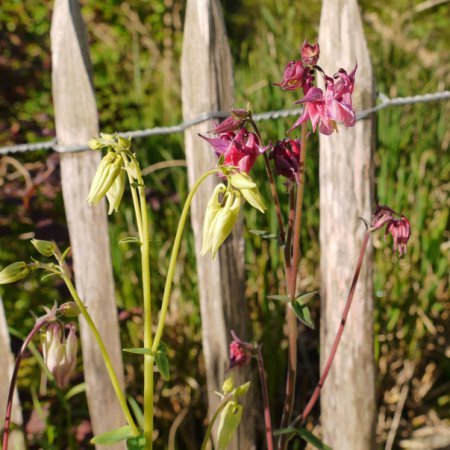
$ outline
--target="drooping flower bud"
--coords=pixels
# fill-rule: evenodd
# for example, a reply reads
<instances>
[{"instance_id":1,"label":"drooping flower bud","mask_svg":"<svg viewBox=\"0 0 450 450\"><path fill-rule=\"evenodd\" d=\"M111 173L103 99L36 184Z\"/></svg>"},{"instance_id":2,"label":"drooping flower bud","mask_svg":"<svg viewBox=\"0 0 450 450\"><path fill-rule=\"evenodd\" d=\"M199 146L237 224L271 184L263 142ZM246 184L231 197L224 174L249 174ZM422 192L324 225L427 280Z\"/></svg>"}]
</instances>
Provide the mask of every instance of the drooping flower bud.
<instances>
[{"instance_id":1,"label":"drooping flower bud","mask_svg":"<svg viewBox=\"0 0 450 450\"><path fill-rule=\"evenodd\" d=\"M410 237L411 231L410 223L406 217L402 215L400 219L392 220L387 224L385 232L385 237L388 233L392 235L394 242L394 252L398 250L399 256L406 254L407 249L406 247Z\"/></svg>"},{"instance_id":2,"label":"drooping flower bud","mask_svg":"<svg viewBox=\"0 0 450 450\"><path fill-rule=\"evenodd\" d=\"M300 148L300 140L296 139L286 139L277 142L274 146L270 154L269 158L273 160L275 165L275 170L277 174L285 177L293 181L299 182L299 170Z\"/></svg>"},{"instance_id":3,"label":"drooping flower bud","mask_svg":"<svg viewBox=\"0 0 450 450\"><path fill-rule=\"evenodd\" d=\"M245 200L251 205L263 213L265 213L266 208L263 199L257 186L252 179L247 173L243 172L238 172L231 175L230 180L231 185L240 191Z\"/></svg>"},{"instance_id":4,"label":"drooping flower bud","mask_svg":"<svg viewBox=\"0 0 450 450\"><path fill-rule=\"evenodd\" d=\"M56 249L56 246L55 242L51 241L43 240L32 239L31 242L32 244L41 255L46 256L48 257L53 255Z\"/></svg>"},{"instance_id":5,"label":"drooping flower bud","mask_svg":"<svg viewBox=\"0 0 450 450\"><path fill-rule=\"evenodd\" d=\"M71 318L76 317L81 313L79 308L75 302L74 301L70 301L61 305L57 310L60 313L65 317Z\"/></svg>"},{"instance_id":6,"label":"drooping flower bud","mask_svg":"<svg viewBox=\"0 0 450 450\"><path fill-rule=\"evenodd\" d=\"M22 279L26 277L30 273L30 269L26 263L22 261L18 261L20 262L15 262L9 265L0 271L0 284L6 284L13 283Z\"/></svg>"},{"instance_id":7,"label":"drooping flower bud","mask_svg":"<svg viewBox=\"0 0 450 450\"><path fill-rule=\"evenodd\" d=\"M202 255L210 251L214 259L218 250L229 235L238 217L241 203L241 195L238 191L227 189L223 184L219 184L215 189L211 198L208 204L205 216L203 238ZM218 198L223 195L222 199Z\"/></svg>"},{"instance_id":8,"label":"drooping flower bud","mask_svg":"<svg viewBox=\"0 0 450 450\"><path fill-rule=\"evenodd\" d=\"M69 332L66 340L63 326L58 322L53 322L48 325L42 344L43 350L44 362L49 370L53 375L59 387L62 388L68 384L70 377L74 371L76 366L77 342L75 327L73 323L67 325Z\"/></svg>"},{"instance_id":9,"label":"drooping flower bud","mask_svg":"<svg viewBox=\"0 0 450 450\"><path fill-rule=\"evenodd\" d=\"M284 69L283 78L280 83L273 83L274 86L280 87L284 90L295 90L303 86L306 80L309 73L309 69L305 68L301 60L296 61L290 61Z\"/></svg>"},{"instance_id":10,"label":"drooping flower bud","mask_svg":"<svg viewBox=\"0 0 450 450\"><path fill-rule=\"evenodd\" d=\"M116 178L113 183L109 189L106 193L107 200L108 200L109 206L108 215L112 214L114 212L118 212L119 207L124 193L125 187L125 174L123 169Z\"/></svg>"},{"instance_id":11,"label":"drooping flower bud","mask_svg":"<svg viewBox=\"0 0 450 450\"><path fill-rule=\"evenodd\" d=\"M120 155L114 152L108 152L101 161L94 177L87 200L91 204L97 204L109 190L116 179L122 171L123 161Z\"/></svg>"},{"instance_id":12,"label":"drooping flower bud","mask_svg":"<svg viewBox=\"0 0 450 450\"><path fill-rule=\"evenodd\" d=\"M225 450L229 444L240 423L242 417L243 407L236 401L229 401L226 405L222 411L220 417L218 429L218 450Z\"/></svg>"},{"instance_id":13,"label":"drooping flower bud","mask_svg":"<svg viewBox=\"0 0 450 450\"><path fill-rule=\"evenodd\" d=\"M231 342L229 347L230 369L234 367L241 367L247 365L250 361L253 353L255 349L253 345L240 339L232 329L231 334L233 338Z\"/></svg>"},{"instance_id":14,"label":"drooping flower bud","mask_svg":"<svg viewBox=\"0 0 450 450\"><path fill-rule=\"evenodd\" d=\"M243 127L245 121L249 116L249 111L242 109L231 109L230 116L226 118L223 122L215 126L213 130L210 130L216 134L220 134L229 132L233 132Z\"/></svg>"}]
</instances>

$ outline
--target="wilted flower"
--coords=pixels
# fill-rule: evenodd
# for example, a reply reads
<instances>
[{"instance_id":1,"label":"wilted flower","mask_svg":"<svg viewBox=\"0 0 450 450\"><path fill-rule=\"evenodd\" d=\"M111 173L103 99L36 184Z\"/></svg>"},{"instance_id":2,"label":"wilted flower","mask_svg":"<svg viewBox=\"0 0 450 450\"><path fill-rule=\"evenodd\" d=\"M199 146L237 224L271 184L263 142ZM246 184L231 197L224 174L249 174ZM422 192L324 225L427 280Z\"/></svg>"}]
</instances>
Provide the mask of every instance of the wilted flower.
<instances>
[{"instance_id":1,"label":"wilted flower","mask_svg":"<svg viewBox=\"0 0 450 450\"><path fill-rule=\"evenodd\" d=\"M295 90L303 86L310 72L309 68L304 66L301 60L296 61L292 60L286 66L284 70L282 81L279 83L273 83L274 86L280 87L284 90Z\"/></svg>"},{"instance_id":2,"label":"wilted flower","mask_svg":"<svg viewBox=\"0 0 450 450\"><path fill-rule=\"evenodd\" d=\"M306 39L305 40L300 50L303 62L306 65L315 65L317 62L319 58L320 51L319 44L317 43L313 45L309 44Z\"/></svg>"},{"instance_id":3,"label":"wilted flower","mask_svg":"<svg viewBox=\"0 0 450 450\"><path fill-rule=\"evenodd\" d=\"M398 250L399 256L406 254L406 247L410 237L411 231L410 223L406 217L402 215L400 219L392 220L387 224L385 232L385 237L388 233L392 235L394 242L394 251Z\"/></svg>"},{"instance_id":4,"label":"wilted flower","mask_svg":"<svg viewBox=\"0 0 450 450\"><path fill-rule=\"evenodd\" d=\"M56 321L48 324L43 341L43 350L44 362L49 370L53 375L59 387L61 388L67 385L76 367L77 339L75 329L75 325L71 323L67 325L69 332L66 339L65 332L62 324Z\"/></svg>"},{"instance_id":5,"label":"wilted flower","mask_svg":"<svg viewBox=\"0 0 450 450\"><path fill-rule=\"evenodd\" d=\"M227 118L221 123L215 126L215 128L211 131L216 134L219 134L229 132L233 132L239 129L244 125L245 121L249 116L249 111L242 109L232 109L228 118Z\"/></svg>"},{"instance_id":6,"label":"wilted flower","mask_svg":"<svg viewBox=\"0 0 450 450\"><path fill-rule=\"evenodd\" d=\"M298 180L299 170L300 146L300 140L285 139L277 142L274 146L270 154L269 158L274 161L276 173L293 181Z\"/></svg>"},{"instance_id":7,"label":"wilted flower","mask_svg":"<svg viewBox=\"0 0 450 450\"><path fill-rule=\"evenodd\" d=\"M371 226L371 230L377 230L386 225L385 234L385 239L388 234L392 235L394 242L394 251L398 251L400 256L406 253L406 246L409 240L411 232L411 228L410 223L404 215L400 215L389 207L385 206L381 206L377 204L377 207L372 215Z\"/></svg>"}]
</instances>

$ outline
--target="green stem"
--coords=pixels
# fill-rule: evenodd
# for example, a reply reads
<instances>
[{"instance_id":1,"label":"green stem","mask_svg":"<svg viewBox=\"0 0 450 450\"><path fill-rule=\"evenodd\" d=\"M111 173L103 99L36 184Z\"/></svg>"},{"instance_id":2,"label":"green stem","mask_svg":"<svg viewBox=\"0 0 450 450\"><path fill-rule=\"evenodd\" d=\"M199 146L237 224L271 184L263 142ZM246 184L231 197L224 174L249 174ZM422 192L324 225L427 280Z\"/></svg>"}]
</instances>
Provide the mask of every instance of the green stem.
<instances>
[{"instance_id":1,"label":"green stem","mask_svg":"<svg viewBox=\"0 0 450 450\"><path fill-rule=\"evenodd\" d=\"M159 320L153 343L152 352L156 352L158 348L162 335L165 323L166 314L168 309L173 279L182 236L190 206L194 195L200 185L209 175L220 172L220 167L209 171L202 175L196 182L192 188L186 200L179 222L177 232L175 238L171 256L165 285Z\"/></svg>"},{"instance_id":2,"label":"green stem","mask_svg":"<svg viewBox=\"0 0 450 450\"><path fill-rule=\"evenodd\" d=\"M119 404L128 423L132 431L133 435L137 436L139 435L139 431L133 419L127 404L119 382L107 350L98 330L91 317L79 296L70 278L66 274L62 274L62 278L70 292L81 313L86 321L94 336L100 349L108 373Z\"/></svg>"},{"instance_id":3,"label":"green stem","mask_svg":"<svg viewBox=\"0 0 450 450\"><path fill-rule=\"evenodd\" d=\"M145 193L145 188L140 168L137 173L139 188L138 188L142 226L140 239L141 239L142 286L143 290L144 316L144 348L150 349L152 346L152 326L151 303L151 292L150 285L151 281L150 270L150 259L148 214ZM146 449L151 450L153 442L153 428L154 406L153 402L154 370L154 357L151 355L144 355L144 434L146 441ZM137 161L135 166L139 167Z\"/></svg>"}]
</instances>

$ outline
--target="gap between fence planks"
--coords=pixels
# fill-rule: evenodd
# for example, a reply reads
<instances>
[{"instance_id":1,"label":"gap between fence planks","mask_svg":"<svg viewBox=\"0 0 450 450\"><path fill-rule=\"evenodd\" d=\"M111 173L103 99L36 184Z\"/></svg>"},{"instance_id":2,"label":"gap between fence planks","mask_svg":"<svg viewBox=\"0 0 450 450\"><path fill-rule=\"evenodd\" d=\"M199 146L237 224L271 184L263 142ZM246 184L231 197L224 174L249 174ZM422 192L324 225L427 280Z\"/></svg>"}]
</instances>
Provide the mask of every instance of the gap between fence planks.
<instances>
[{"instance_id":1,"label":"gap between fence planks","mask_svg":"<svg viewBox=\"0 0 450 450\"><path fill-rule=\"evenodd\" d=\"M207 203L218 180L214 175L202 185L194 199L191 212L191 220L195 238L195 242L202 323L202 337L207 379L207 385L210 419L220 401L214 391L220 391L229 363L228 345L231 339L230 330L234 329L241 338L246 339L249 322L244 291L244 244L242 236L242 220L238 221L231 236L221 248L216 259L212 260L210 254L200 256L204 215ZM188 120L204 111L229 110L233 105L234 89L231 56L220 6L218 0L188 0L186 10L183 47L181 66L183 119ZM185 131L185 144L189 183L192 186L199 176L216 165L217 159L211 147L196 134L204 133L211 129L211 123L203 123ZM249 391L244 404L245 411L240 428L229 448L236 450L250 450L255 447L254 438L253 392ZM241 370L235 375L238 383L249 380L250 375L248 370ZM258 380L254 379L253 386L258 385Z\"/></svg>"},{"instance_id":2,"label":"gap between fence planks","mask_svg":"<svg viewBox=\"0 0 450 450\"><path fill-rule=\"evenodd\" d=\"M344 129L331 136L320 136L320 239L321 275L321 368L325 364L340 321L358 256L365 227L359 217L370 219L372 205L372 152L374 140L373 116L365 120L357 122L354 128ZM374 448L375 418L375 373L373 347L372 253L369 249L364 262L354 300L339 349L321 396L321 424L324 440L335 450L369 450ZM321 49L320 64L328 74L333 74L340 67L351 70L358 62L353 100L355 111L373 106L375 95L371 64L358 7L356 0L323 0L319 40Z\"/></svg>"},{"instance_id":3,"label":"gap between fence planks","mask_svg":"<svg viewBox=\"0 0 450 450\"><path fill-rule=\"evenodd\" d=\"M86 200L89 188L100 159L100 152L61 153L61 174L64 202L72 249L76 286L102 336L123 386L123 373L110 250L106 210L104 201L95 207L88 206ZM52 64L52 86L54 103L57 141L60 146L84 144L92 137L98 135L98 122L87 36L78 0L55 0L51 30ZM80 327L83 355L84 372L87 385L87 400L94 433L98 434L124 425L123 416L118 404L97 345L85 321L81 317ZM97 446L96 449L124 449L124 442L110 446Z\"/></svg>"}]
</instances>

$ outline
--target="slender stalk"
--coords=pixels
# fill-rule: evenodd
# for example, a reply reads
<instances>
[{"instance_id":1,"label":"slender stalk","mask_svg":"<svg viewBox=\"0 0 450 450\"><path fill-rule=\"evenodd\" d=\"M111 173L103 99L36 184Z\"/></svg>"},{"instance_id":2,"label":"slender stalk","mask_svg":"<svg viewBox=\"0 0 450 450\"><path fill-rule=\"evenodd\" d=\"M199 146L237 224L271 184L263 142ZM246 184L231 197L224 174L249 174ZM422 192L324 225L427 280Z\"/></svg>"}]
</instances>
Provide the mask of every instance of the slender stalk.
<instances>
[{"instance_id":1,"label":"slender stalk","mask_svg":"<svg viewBox=\"0 0 450 450\"><path fill-rule=\"evenodd\" d=\"M353 298L363 261L370 235L370 229L365 233L362 244L359 257L348 296L341 319L341 321L327 361L322 375L312 395L303 412L297 420L301 419L304 423L318 399L321 391L329 372L342 336L352 302Z\"/></svg>"},{"instance_id":2,"label":"slender stalk","mask_svg":"<svg viewBox=\"0 0 450 450\"><path fill-rule=\"evenodd\" d=\"M127 404L119 382L110 358L108 352L97 328L91 317L79 296L72 282L67 274L62 274L61 276L79 309L87 323L96 340L100 350L108 373L119 404L128 423L132 431L133 435L137 436L139 435L139 431L133 419Z\"/></svg>"},{"instance_id":3,"label":"slender stalk","mask_svg":"<svg viewBox=\"0 0 450 450\"><path fill-rule=\"evenodd\" d=\"M201 183L210 175L221 171L221 169L217 168L209 171L202 175L196 182L192 188L186 200L179 222L174 242L167 275L166 280L161 308L160 316L152 347L152 352L156 352L160 343L165 324L165 320L168 308L176 263L178 256L181 240L189 210L193 197Z\"/></svg>"},{"instance_id":4,"label":"slender stalk","mask_svg":"<svg viewBox=\"0 0 450 450\"><path fill-rule=\"evenodd\" d=\"M42 319L38 320L33 328L25 339L19 352L16 358L15 365L11 379L8 395L7 401L6 412L3 430L2 449L4 450L8 450L8 445L10 430L13 397L16 384L17 380L17 377L21 362L27 347L33 338L41 328L47 324L49 320Z\"/></svg>"},{"instance_id":5,"label":"slender stalk","mask_svg":"<svg viewBox=\"0 0 450 450\"><path fill-rule=\"evenodd\" d=\"M144 316L144 348L151 348L153 340L152 333L151 294L150 250L149 245L150 241L149 236L149 231L148 214L145 193L145 187L140 168L136 160L133 160L138 168L137 173L139 187L138 188L140 207L141 231L140 239L141 243L142 286L143 292ZM153 428L154 406L153 400L154 374L154 356L150 355L144 355L144 434L146 441L146 449L151 450L153 446ZM139 217L136 209L136 218L139 222Z\"/></svg>"},{"instance_id":6,"label":"slender stalk","mask_svg":"<svg viewBox=\"0 0 450 450\"><path fill-rule=\"evenodd\" d=\"M297 192L295 212L293 248L292 261L287 275L289 275L288 281L288 292L292 302L295 302L296 293L297 275L300 253L300 237L305 174L306 149L307 133L306 122L301 127L301 146L299 166L299 182L297 188ZM287 312L288 342L289 346L288 351L288 370L287 374L285 399L281 424L281 428L286 428L291 420L292 413L295 394L295 386L297 371L297 319L294 310L289 306ZM278 443L278 449L282 450L286 448L288 440L286 434L280 436Z\"/></svg>"},{"instance_id":7,"label":"slender stalk","mask_svg":"<svg viewBox=\"0 0 450 450\"><path fill-rule=\"evenodd\" d=\"M273 450L273 439L271 419L270 413L269 400L267 381L266 373L264 367L263 357L262 355L261 346L258 346L256 351L257 353L258 368L260 379L262 392L264 411L265 428L266 434L267 450Z\"/></svg>"}]
</instances>

